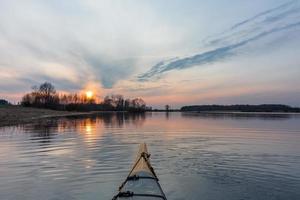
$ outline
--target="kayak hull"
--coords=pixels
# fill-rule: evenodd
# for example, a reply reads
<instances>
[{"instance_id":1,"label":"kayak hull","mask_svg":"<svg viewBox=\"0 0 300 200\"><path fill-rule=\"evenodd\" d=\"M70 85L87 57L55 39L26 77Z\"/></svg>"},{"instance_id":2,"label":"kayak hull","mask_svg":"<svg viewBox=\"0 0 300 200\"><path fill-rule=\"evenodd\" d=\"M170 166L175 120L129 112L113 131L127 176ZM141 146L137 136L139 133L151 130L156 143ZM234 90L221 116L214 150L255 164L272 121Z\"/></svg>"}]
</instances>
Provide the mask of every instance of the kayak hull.
<instances>
[{"instance_id":1,"label":"kayak hull","mask_svg":"<svg viewBox=\"0 0 300 200\"><path fill-rule=\"evenodd\" d=\"M151 165L149 160L150 154L148 154L147 146L145 143L141 143L139 149L136 159L132 168L129 174L126 179L123 183L119 188L119 193L112 200L122 200L126 199L135 200L156 200L161 199L166 200L166 197L160 185L157 177Z\"/></svg>"}]
</instances>

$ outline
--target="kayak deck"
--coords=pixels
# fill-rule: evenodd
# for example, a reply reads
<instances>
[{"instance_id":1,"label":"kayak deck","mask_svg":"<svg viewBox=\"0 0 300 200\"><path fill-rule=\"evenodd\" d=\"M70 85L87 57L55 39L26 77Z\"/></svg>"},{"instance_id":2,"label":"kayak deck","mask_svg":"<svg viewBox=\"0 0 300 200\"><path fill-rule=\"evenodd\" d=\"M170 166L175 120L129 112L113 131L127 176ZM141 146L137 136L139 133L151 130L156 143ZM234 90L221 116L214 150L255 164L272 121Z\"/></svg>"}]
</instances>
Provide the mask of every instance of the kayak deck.
<instances>
[{"instance_id":1,"label":"kayak deck","mask_svg":"<svg viewBox=\"0 0 300 200\"><path fill-rule=\"evenodd\" d=\"M126 199L135 200L157 200L159 199L166 200L166 197L158 181L158 179L150 163L150 154L148 154L147 146L145 143L141 143L139 149L136 159L132 168L129 174L126 179L123 183L119 188L119 193L112 199L115 200L122 199L122 200Z\"/></svg>"}]
</instances>

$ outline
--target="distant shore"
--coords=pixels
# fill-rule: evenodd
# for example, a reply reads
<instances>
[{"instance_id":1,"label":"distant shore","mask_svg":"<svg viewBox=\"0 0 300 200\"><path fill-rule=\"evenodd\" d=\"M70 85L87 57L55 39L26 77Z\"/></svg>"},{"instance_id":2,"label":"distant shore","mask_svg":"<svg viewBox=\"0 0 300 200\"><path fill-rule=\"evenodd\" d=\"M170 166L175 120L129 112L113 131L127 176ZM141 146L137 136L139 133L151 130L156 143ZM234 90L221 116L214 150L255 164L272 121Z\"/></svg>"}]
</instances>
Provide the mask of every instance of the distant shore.
<instances>
[{"instance_id":1,"label":"distant shore","mask_svg":"<svg viewBox=\"0 0 300 200\"><path fill-rule=\"evenodd\" d=\"M180 111L178 112L186 113L203 114L236 114L247 115L251 114L262 115L292 115L290 114L300 115L300 113L298 112L251 112L235 111Z\"/></svg>"},{"instance_id":2,"label":"distant shore","mask_svg":"<svg viewBox=\"0 0 300 200\"><path fill-rule=\"evenodd\" d=\"M292 107L288 105L280 104L265 104L255 105L241 104L238 104L234 105L199 105L183 106L180 110L184 112L211 112L226 113L230 112L231 113L235 112L244 113L300 113L300 108L296 107Z\"/></svg>"}]
</instances>

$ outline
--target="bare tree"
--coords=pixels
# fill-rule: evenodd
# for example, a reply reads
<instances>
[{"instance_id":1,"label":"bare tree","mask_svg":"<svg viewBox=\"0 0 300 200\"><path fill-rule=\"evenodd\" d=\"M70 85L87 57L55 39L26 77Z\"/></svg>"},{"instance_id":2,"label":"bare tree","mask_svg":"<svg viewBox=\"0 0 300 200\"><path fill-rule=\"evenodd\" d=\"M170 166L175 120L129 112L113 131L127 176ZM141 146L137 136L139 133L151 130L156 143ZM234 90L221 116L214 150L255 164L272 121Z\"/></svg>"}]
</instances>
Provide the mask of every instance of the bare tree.
<instances>
[{"instance_id":1,"label":"bare tree","mask_svg":"<svg viewBox=\"0 0 300 200\"><path fill-rule=\"evenodd\" d=\"M169 105L165 105L165 110L168 112L170 108L170 106Z\"/></svg>"},{"instance_id":2,"label":"bare tree","mask_svg":"<svg viewBox=\"0 0 300 200\"><path fill-rule=\"evenodd\" d=\"M48 82L46 82L42 84L39 87L39 94L41 98L41 103L45 104L43 105L48 105L53 103L52 100L53 102L53 98L56 94L56 91L54 86L50 83Z\"/></svg>"},{"instance_id":3,"label":"bare tree","mask_svg":"<svg viewBox=\"0 0 300 200\"><path fill-rule=\"evenodd\" d=\"M136 109L145 109L146 108L146 104L144 100L140 98L136 98L132 100L132 107Z\"/></svg>"}]
</instances>

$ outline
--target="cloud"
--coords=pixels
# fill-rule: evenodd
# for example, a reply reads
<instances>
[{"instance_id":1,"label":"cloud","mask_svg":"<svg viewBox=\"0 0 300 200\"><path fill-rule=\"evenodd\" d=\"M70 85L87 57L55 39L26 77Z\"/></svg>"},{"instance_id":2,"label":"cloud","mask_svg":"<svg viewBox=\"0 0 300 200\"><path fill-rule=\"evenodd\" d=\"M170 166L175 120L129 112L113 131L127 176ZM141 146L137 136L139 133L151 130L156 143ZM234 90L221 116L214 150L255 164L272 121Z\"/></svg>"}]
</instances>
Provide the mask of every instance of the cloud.
<instances>
[{"instance_id":1,"label":"cloud","mask_svg":"<svg viewBox=\"0 0 300 200\"><path fill-rule=\"evenodd\" d=\"M131 61L129 60L115 61L111 61L107 63L106 64L105 59L102 59L95 55L91 54L86 54L83 59L87 62L87 64L91 66L94 70L94 71L98 76L95 77L96 80L101 81L102 84L104 88L112 88L117 81L128 78L133 72L134 68Z\"/></svg>"},{"instance_id":2,"label":"cloud","mask_svg":"<svg viewBox=\"0 0 300 200\"><path fill-rule=\"evenodd\" d=\"M290 6L295 4L297 1L298 0L293 0L278 6L278 7L273 8L260 13L243 21L236 24L231 27L230 30L232 30L236 29L240 27L261 17L263 17L269 14L271 14L278 11L280 12L281 11L284 9L289 9Z\"/></svg>"},{"instance_id":3,"label":"cloud","mask_svg":"<svg viewBox=\"0 0 300 200\"><path fill-rule=\"evenodd\" d=\"M170 37L173 28L165 22L145 3L141 2L120 1L116 2L108 1L76 0L71 3L59 1L46 1L30 0L23 2L12 0L1 0L0 5L0 70L15 69L20 75L16 79L22 76L37 82L43 79L58 81L57 85L63 82L66 87L75 88L83 87L87 82L98 82L105 88L111 88L119 81L126 79L134 74L136 68L135 64L144 54L145 47L155 50L164 46L164 40L169 44L174 40ZM57 73L48 74L48 68L57 68ZM142 22L139 16L143 15ZM0 87L5 84L0 82Z\"/></svg>"},{"instance_id":4,"label":"cloud","mask_svg":"<svg viewBox=\"0 0 300 200\"><path fill-rule=\"evenodd\" d=\"M292 1L277 7L258 14L233 26L228 30L214 37L210 37L210 39L207 43L212 49L199 54L194 55L183 58L179 58L170 62L166 61L162 61L153 66L150 70L138 76L138 81L147 81L158 77L167 72L174 70L179 70L197 66L218 62L238 54L240 48L263 37L269 36L275 33L296 28L300 26L300 7L298 1Z\"/></svg>"},{"instance_id":5,"label":"cloud","mask_svg":"<svg viewBox=\"0 0 300 200\"><path fill-rule=\"evenodd\" d=\"M299 19L300 13L299 14L300 9L299 0L295 0L284 4L278 6L278 7L267 10L236 24L232 26L227 30L221 33L214 36L208 37L205 42L207 46L222 45L231 44L232 42L236 42L244 40L249 39L262 32L265 32L278 27L293 23Z\"/></svg>"}]
</instances>

